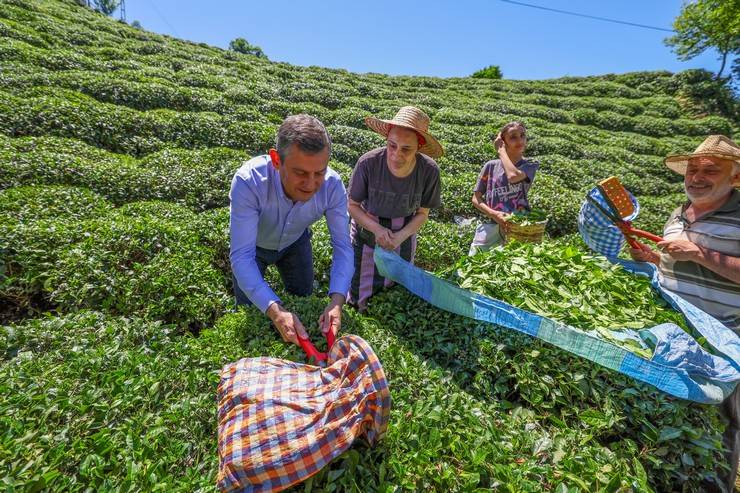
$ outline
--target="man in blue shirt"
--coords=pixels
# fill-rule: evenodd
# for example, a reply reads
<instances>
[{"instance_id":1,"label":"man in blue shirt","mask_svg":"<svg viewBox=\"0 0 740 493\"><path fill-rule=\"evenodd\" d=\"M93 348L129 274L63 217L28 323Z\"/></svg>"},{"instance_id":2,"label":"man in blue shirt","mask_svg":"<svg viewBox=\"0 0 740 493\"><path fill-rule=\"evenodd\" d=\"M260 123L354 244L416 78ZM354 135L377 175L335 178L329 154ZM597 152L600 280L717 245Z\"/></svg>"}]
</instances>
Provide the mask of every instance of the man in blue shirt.
<instances>
[{"instance_id":1,"label":"man in blue shirt","mask_svg":"<svg viewBox=\"0 0 740 493\"><path fill-rule=\"evenodd\" d=\"M339 175L328 167L332 143L324 126L318 119L307 115L294 115L285 119L278 131L276 149L270 149L269 154L253 158L240 167L233 178L230 194L230 255L237 305L255 305L268 316L285 341L298 344L297 337L308 338L306 330L297 316L284 308L279 298L264 280L264 272L268 265L275 264L289 293L304 296L310 295L313 288L313 268L309 226L325 215L330 234L333 251L329 290L331 300L318 320L323 333L332 330L336 336L341 326L342 307L354 272L353 253L348 230L349 221L346 191Z\"/></svg>"}]
</instances>

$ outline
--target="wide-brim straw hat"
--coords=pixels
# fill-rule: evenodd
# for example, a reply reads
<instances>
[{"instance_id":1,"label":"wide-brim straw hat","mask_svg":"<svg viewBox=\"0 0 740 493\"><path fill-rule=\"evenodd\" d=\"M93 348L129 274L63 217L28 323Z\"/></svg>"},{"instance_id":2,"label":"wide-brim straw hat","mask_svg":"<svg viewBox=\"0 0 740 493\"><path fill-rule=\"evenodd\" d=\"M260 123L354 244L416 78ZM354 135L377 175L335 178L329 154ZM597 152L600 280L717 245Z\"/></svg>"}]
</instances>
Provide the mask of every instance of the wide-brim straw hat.
<instances>
[{"instance_id":1,"label":"wide-brim straw hat","mask_svg":"<svg viewBox=\"0 0 740 493\"><path fill-rule=\"evenodd\" d=\"M386 138L390 130L393 126L397 126L413 130L415 131L425 139L425 144L418 149L418 151L433 158L439 158L444 154L444 150L435 137L428 132L430 119L422 110L412 106L405 106L399 110L392 120L384 120L373 117L366 117L365 122L368 127Z\"/></svg>"},{"instance_id":2,"label":"wide-brim straw hat","mask_svg":"<svg viewBox=\"0 0 740 493\"><path fill-rule=\"evenodd\" d=\"M696 149L692 154L686 154L672 155L667 157L664 162L668 168L682 175L685 175L689 160L696 157L714 157L722 159L731 160L740 163L740 147L729 138L723 135L713 135L706 138Z\"/></svg>"}]
</instances>

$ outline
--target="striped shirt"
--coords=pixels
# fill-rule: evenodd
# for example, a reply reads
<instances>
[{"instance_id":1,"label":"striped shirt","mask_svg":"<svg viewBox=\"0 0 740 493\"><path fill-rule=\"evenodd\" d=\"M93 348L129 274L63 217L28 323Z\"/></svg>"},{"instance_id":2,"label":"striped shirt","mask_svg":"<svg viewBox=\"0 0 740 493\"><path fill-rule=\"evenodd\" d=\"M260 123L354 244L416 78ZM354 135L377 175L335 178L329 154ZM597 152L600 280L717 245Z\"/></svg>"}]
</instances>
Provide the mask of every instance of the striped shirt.
<instances>
[{"instance_id":1,"label":"striped shirt","mask_svg":"<svg viewBox=\"0 0 740 493\"><path fill-rule=\"evenodd\" d=\"M667 254L663 253L660 260L661 284L665 287L716 318L725 325L734 330L740 329L740 284L734 282L697 263L690 261L677 261ZM691 222L684 215L689 202L678 208L672 213L664 229L664 240L685 239L705 248L713 250L732 257L740 257L740 192L734 189L729 199L721 208Z\"/></svg>"}]
</instances>

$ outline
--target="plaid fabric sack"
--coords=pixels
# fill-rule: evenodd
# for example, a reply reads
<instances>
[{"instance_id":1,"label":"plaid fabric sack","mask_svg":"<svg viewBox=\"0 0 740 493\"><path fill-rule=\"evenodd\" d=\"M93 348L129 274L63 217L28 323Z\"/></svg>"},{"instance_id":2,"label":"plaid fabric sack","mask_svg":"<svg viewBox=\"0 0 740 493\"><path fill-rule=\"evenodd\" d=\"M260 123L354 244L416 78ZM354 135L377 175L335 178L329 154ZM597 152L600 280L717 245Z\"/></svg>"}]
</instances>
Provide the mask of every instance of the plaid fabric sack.
<instances>
[{"instance_id":1,"label":"plaid fabric sack","mask_svg":"<svg viewBox=\"0 0 740 493\"><path fill-rule=\"evenodd\" d=\"M266 357L243 359L223 367L218 391L218 439L219 461L218 487L221 491L274 492L283 490L310 477L350 447L354 440L364 436L372 446L385 434L390 412L390 395L385 375L378 359L370 346L359 336L346 335L336 341L329 353L326 368Z\"/></svg>"},{"instance_id":2,"label":"plaid fabric sack","mask_svg":"<svg viewBox=\"0 0 740 493\"><path fill-rule=\"evenodd\" d=\"M618 227L602 212L586 199L579 210L578 225L579 232L587 246L596 252L607 257L616 257L624 246L626 239ZM598 188L594 187L587 195L608 210L609 206ZM630 192L629 196L636 208L630 216L622 218L631 222L638 215L640 208L636 199Z\"/></svg>"}]
</instances>

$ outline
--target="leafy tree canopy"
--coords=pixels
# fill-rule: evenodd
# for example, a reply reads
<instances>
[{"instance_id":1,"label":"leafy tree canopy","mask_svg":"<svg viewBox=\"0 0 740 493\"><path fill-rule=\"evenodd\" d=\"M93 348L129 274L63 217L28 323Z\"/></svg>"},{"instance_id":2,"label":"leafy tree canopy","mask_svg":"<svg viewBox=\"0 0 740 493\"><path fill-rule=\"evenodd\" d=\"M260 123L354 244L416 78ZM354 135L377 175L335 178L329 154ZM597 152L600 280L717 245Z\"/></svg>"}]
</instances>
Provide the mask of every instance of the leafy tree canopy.
<instances>
[{"instance_id":1,"label":"leafy tree canopy","mask_svg":"<svg viewBox=\"0 0 740 493\"><path fill-rule=\"evenodd\" d=\"M246 39L242 38L236 38L230 42L229 47L230 50L241 53L255 56L261 58L267 58L266 54L263 51L259 46L253 45L249 43Z\"/></svg>"},{"instance_id":2,"label":"leafy tree canopy","mask_svg":"<svg viewBox=\"0 0 740 493\"><path fill-rule=\"evenodd\" d=\"M665 39L665 43L672 48L680 60L689 60L709 49L717 49L721 65L716 78L721 77L729 57L740 55L740 13L738 9L738 0L698 0L684 4L681 12L674 22L673 26L676 34Z\"/></svg>"},{"instance_id":3,"label":"leafy tree canopy","mask_svg":"<svg viewBox=\"0 0 740 493\"><path fill-rule=\"evenodd\" d=\"M118 7L120 3L120 0L94 0L93 3L95 9L101 12L106 15L111 15Z\"/></svg>"},{"instance_id":4,"label":"leafy tree canopy","mask_svg":"<svg viewBox=\"0 0 740 493\"><path fill-rule=\"evenodd\" d=\"M471 77L476 78L501 79L503 78L503 74L499 66L495 65L491 65L473 73Z\"/></svg>"}]
</instances>

